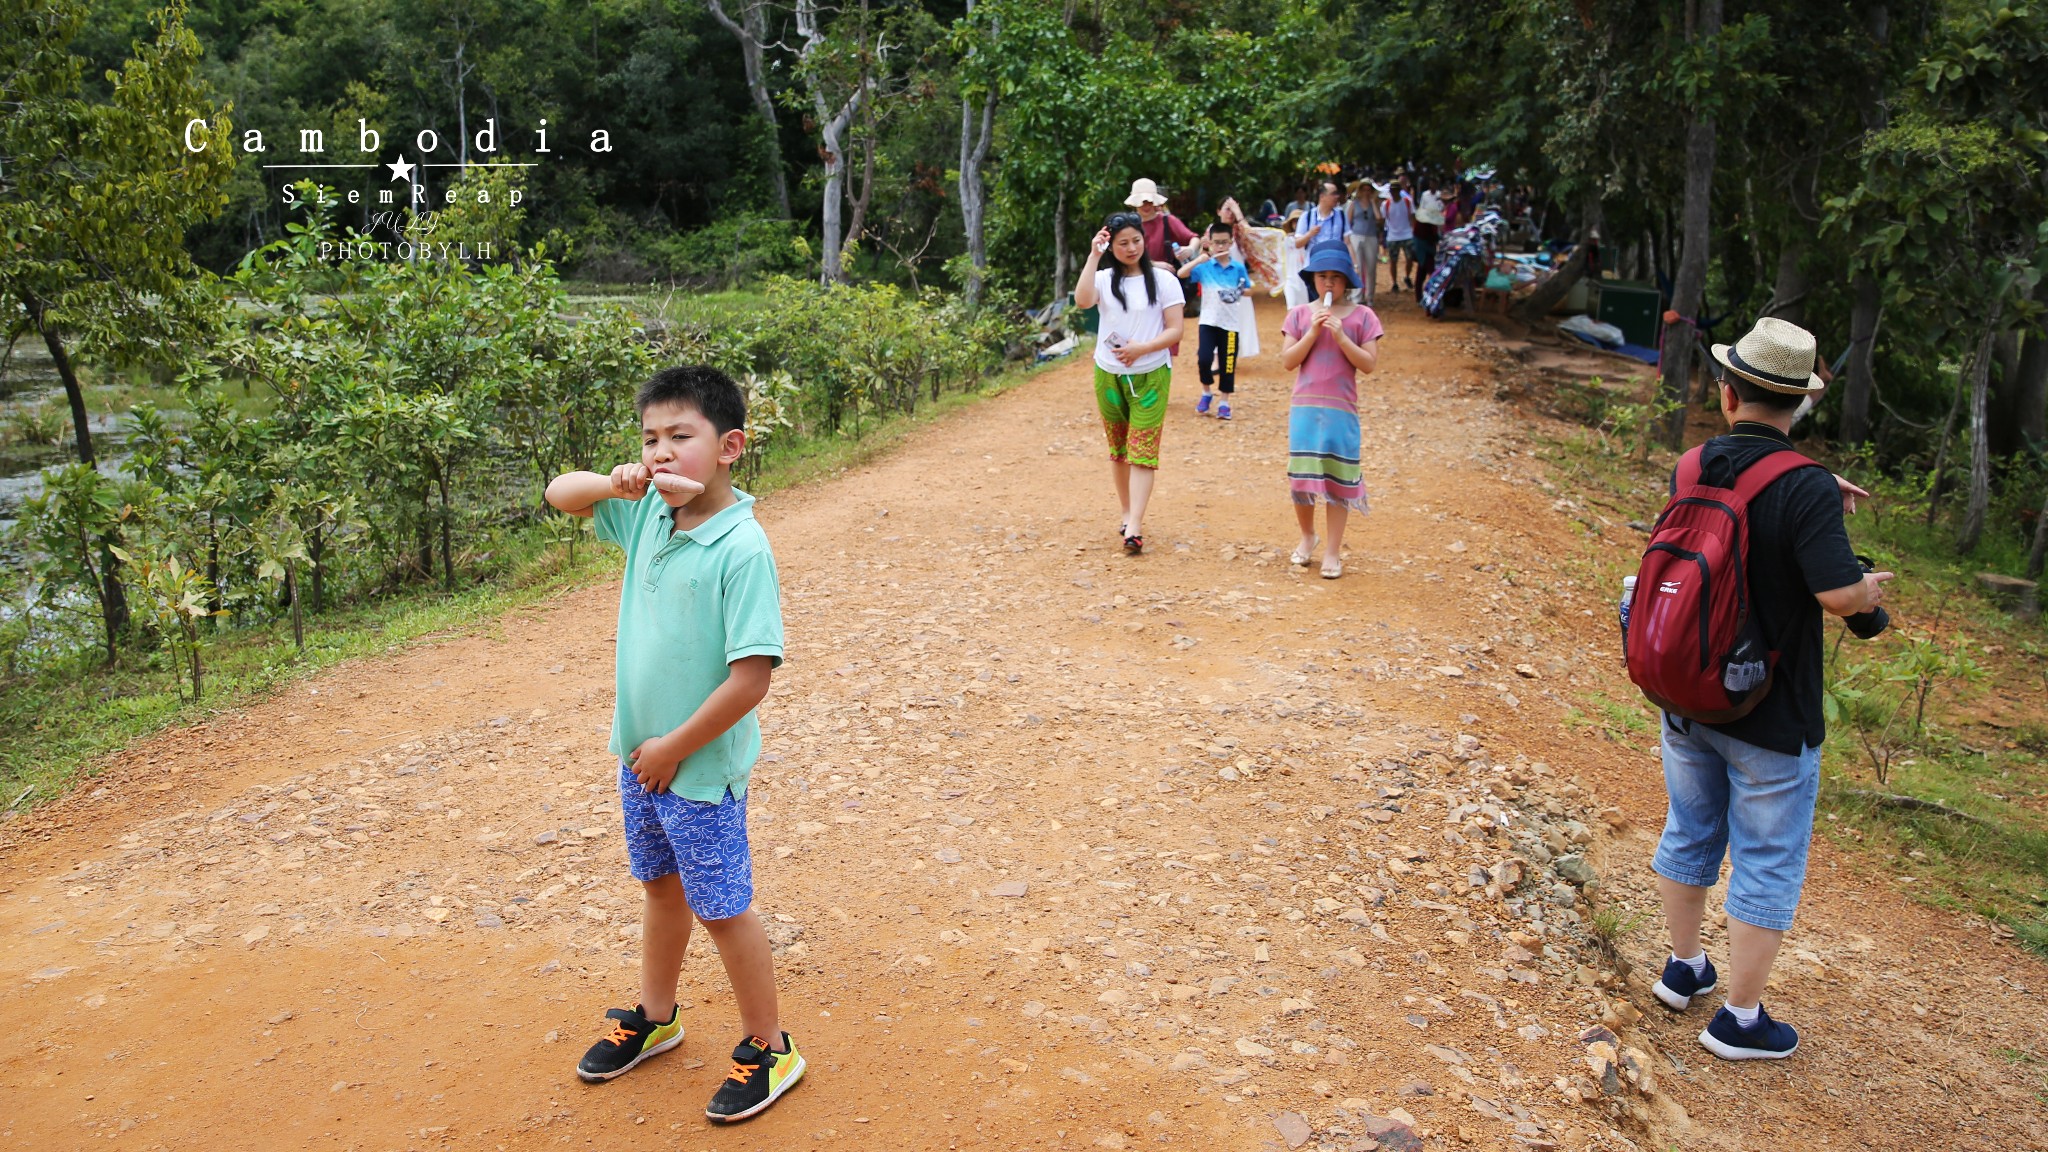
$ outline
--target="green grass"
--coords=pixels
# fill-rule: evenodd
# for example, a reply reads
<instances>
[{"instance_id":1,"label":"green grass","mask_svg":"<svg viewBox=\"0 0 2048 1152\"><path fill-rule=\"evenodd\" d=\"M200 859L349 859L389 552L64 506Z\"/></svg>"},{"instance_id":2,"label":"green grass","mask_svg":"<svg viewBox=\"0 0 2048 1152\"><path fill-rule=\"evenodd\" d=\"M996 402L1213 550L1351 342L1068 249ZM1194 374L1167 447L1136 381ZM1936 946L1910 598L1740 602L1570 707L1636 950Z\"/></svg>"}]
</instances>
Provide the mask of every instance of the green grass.
<instances>
[{"instance_id":1,"label":"green grass","mask_svg":"<svg viewBox=\"0 0 2048 1152\"><path fill-rule=\"evenodd\" d=\"M413 644L454 638L490 625L507 612L618 574L618 553L587 541L577 545L575 566L570 566L562 523L558 519L507 535L500 577L451 594L420 588L306 617L306 649L295 651L288 619L210 634L204 644L206 696L197 703L180 697L177 675L160 654L125 649L116 665L89 654L72 662L0 682L0 810L36 807L91 777L108 756L156 732L248 704L275 689L346 660L391 652ZM773 449L748 489L757 496L830 477L887 453L923 426L1029 379L1038 369L1017 366L965 393L948 393L912 413L869 422L859 439L849 435L796 438Z\"/></svg>"},{"instance_id":2,"label":"green grass","mask_svg":"<svg viewBox=\"0 0 2048 1152\"><path fill-rule=\"evenodd\" d=\"M1945 652L1963 652L1984 669L1980 680L1943 682L1933 690L1922 730L1912 732L1910 704L1891 735L1893 766L1882 785L1850 714L1829 725L1818 830L1846 852L1892 874L1902 891L1929 904L1983 917L2013 933L2027 947L2048 956L2048 726L2033 717L2048 715L2048 629L2010 617L1975 592L1974 574L1988 569L2018 573L2022 541L2014 532L1988 532L1984 546L1967 558L1955 555L1951 523L1924 524L1925 504L1902 485L1865 480L1869 465L1836 465L1878 495L1848 521L1857 549L1899 574L1887 598L1896 629L1872 642L1845 641L1829 670L1831 685L1860 663L1871 669L1898 658L1912 636L1924 636ZM1628 519L1650 520L1663 503L1672 455L1660 449L1638 462L1630 439L1588 429L1543 443L1550 487L1582 506L1573 514L1589 531L1560 574L1591 588L1617 588L1639 560L1642 534L1626 527ZM1566 712L1569 728L1600 731L1621 743L1639 744L1647 709L1590 692ZM1893 695L1853 710L1856 719L1880 718L1870 734L1874 743ZM1904 690L1868 669L1856 683L1883 694ZM1944 805L1961 816L1887 799L1896 795ZM1830 652L1843 625L1827 621Z\"/></svg>"}]
</instances>

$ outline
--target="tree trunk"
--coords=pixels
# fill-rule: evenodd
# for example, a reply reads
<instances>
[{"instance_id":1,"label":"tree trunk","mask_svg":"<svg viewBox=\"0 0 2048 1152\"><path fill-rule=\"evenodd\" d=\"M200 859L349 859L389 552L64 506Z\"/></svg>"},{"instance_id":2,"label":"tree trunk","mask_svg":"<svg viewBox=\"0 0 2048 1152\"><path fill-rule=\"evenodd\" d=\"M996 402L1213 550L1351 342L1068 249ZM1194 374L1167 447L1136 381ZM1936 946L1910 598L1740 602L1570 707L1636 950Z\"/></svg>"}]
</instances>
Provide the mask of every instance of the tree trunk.
<instances>
[{"instance_id":1,"label":"tree trunk","mask_svg":"<svg viewBox=\"0 0 2048 1152\"><path fill-rule=\"evenodd\" d=\"M48 317L46 303L32 293L25 293L22 298L31 321L43 337L64 387L73 422L76 447L81 464L97 469L89 425L89 415L75 368L67 353L60 331ZM101 540L100 547L99 597L107 630L110 662L115 658L116 638L127 630L130 622L130 612L120 578L119 560L112 553L112 540Z\"/></svg>"},{"instance_id":2,"label":"tree trunk","mask_svg":"<svg viewBox=\"0 0 2048 1152\"><path fill-rule=\"evenodd\" d=\"M2025 339L2015 372L2013 391L2014 420L2018 434L2024 442L2039 450L2048 451L2048 336L2036 331Z\"/></svg>"},{"instance_id":3,"label":"tree trunk","mask_svg":"<svg viewBox=\"0 0 2048 1152\"><path fill-rule=\"evenodd\" d=\"M1055 257L1053 273L1053 300L1062 300L1069 289L1066 213L1066 190L1063 184L1058 190L1053 218Z\"/></svg>"},{"instance_id":4,"label":"tree trunk","mask_svg":"<svg viewBox=\"0 0 2048 1152\"><path fill-rule=\"evenodd\" d=\"M292 616L293 632L296 649L302 653L304 649L302 618L295 565L288 565L285 574L286 588Z\"/></svg>"},{"instance_id":5,"label":"tree trunk","mask_svg":"<svg viewBox=\"0 0 2048 1152\"><path fill-rule=\"evenodd\" d=\"M1949 444L1957 417L1961 409L1966 389L1969 382L1969 365L1959 372L1953 399L1942 426L1935 460L1932 468L1928 507L1925 522L1930 528L1934 524L1945 487L1944 474L1948 456Z\"/></svg>"},{"instance_id":6,"label":"tree trunk","mask_svg":"<svg viewBox=\"0 0 2048 1152\"><path fill-rule=\"evenodd\" d=\"M2019 359L2022 353L2022 333L2009 325L1994 338L1991 362L1993 370L1988 388L1987 409L1987 434L1990 454L1999 457L2007 456L2020 449L2022 442L2017 425L2018 415L2016 401Z\"/></svg>"},{"instance_id":7,"label":"tree trunk","mask_svg":"<svg viewBox=\"0 0 2048 1152\"><path fill-rule=\"evenodd\" d=\"M863 234L874 187L876 160L876 134L873 116L875 103L871 100L864 103L862 112L863 130L861 145L863 162L859 191L852 199L852 213L846 228L846 242L857 244Z\"/></svg>"},{"instance_id":8,"label":"tree trunk","mask_svg":"<svg viewBox=\"0 0 2048 1152\"><path fill-rule=\"evenodd\" d=\"M825 177L821 210L823 236L822 242L821 281L829 285L843 280L841 260L845 163L843 137L867 90L863 88L858 90L836 114L829 114L822 93L814 93L814 102L822 128Z\"/></svg>"},{"instance_id":9,"label":"tree trunk","mask_svg":"<svg viewBox=\"0 0 2048 1152\"><path fill-rule=\"evenodd\" d=\"M1969 487L1965 514L1956 545L1958 554L1967 554L1976 548L1982 537L1989 501L1989 470L1988 397L1991 366L1995 353L2000 306L1994 306L1993 314L1979 342L1971 369L1970 434L1971 449Z\"/></svg>"},{"instance_id":10,"label":"tree trunk","mask_svg":"<svg viewBox=\"0 0 2048 1152\"><path fill-rule=\"evenodd\" d=\"M1806 324L1805 315L1808 292L1808 281L1802 265L1808 247L1804 238L1792 237L1786 240L1779 254L1772 299L1760 315L1776 317L1802 327Z\"/></svg>"},{"instance_id":11,"label":"tree trunk","mask_svg":"<svg viewBox=\"0 0 2048 1152\"><path fill-rule=\"evenodd\" d=\"M89 414L82 393L82 387L56 324L48 319L46 306L38 297L27 293L22 299L32 322L41 334L65 389L74 427L76 448L80 462L96 469L96 463L89 426Z\"/></svg>"},{"instance_id":12,"label":"tree trunk","mask_svg":"<svg viewBox=\"0 0 2048 1152\"><path fill-rule=\"evenodd\" d=\"M1516 310L1515 317L1526 324L1539 324L1547 314L1568 295L1584 274L1590 257L1599 244L1603 218L1603 206L1597 191L1589 192L1582 207L1578 241L1566 262L1535 288Z\"/></svg>"},{"instance_id":13,"label":"tree trunk","mask_svg":"<svg viewBox=\"0 0 2048 1152\"><path fill-rule=\"evenodd\" d=\"M452 563L452 514L450 506L448 468L444 464L436 468L436 479L440 500L439 529L442 559L444 591L454 592L455 578Z\"/></svg>"},{"instance_id":14,"label":"tree trunk","mask_svg":"<svg viewBox=\"0 0 2048 1152\"><path fill-rule=\"evenodd\" d=\"M1852 301L1849 358L1847 364L1840 437L1849 446L1863 445L1871 439L1871 408L1874 395L1874 345L1882 317L1882 287L1872 269L1858 268L1852 276ZM1888 114L1885 104L1886 72L1878 67L1867 76L1858 105L1858 115L1867 135L1886 128ZM1889 12L1886 3L1868 5L1864 11L1866 29L1881 60L1883 48L1889 38Z\"/></svg>"},{"instance_id":15,"label":"tree trunk","mask_svg":"<svg viewBox=\"0 0 2048 1152\"><path fill-rule=\"evenodd\" d=\"M313 608L316 614L324 612L324 545L322 528L316 527L309 535L309 557L311 565L312 579Z\"/></svg>"},{"instance_id":16,"label":"tree trunk","mask_svg":"<svg viewBox=\"0 0 2048 1152\"><path fill-rule=\"evenodd\" d=\"M2026 567L2025 575L2028 580L2039 580L2044 570L2044 562L2048 562L2048 498L2044 498L2044 502L2038 517L2033 541Z\"/></svg>"},{"instance_id":17,"label":"tree trunk","mask_svg":"<svg viewBox=\"0 0 2048 1152\"><path fill-rule=\"evenodd\" d=\"M457 102L459 144L458 158L465 167L468 162L469 139L466 117L466 77L474 68L465 65L466 40L458 40L453 59L453 85Z\"/></svg>"},{"instance_id":18,"label":"tree trunk","mask_svg":"<svg viewBox=\"0 0 2048 1152\"><path fill-rule=\"evenodd\" d=\"M814 110L821 130L825 177L821 210L823 238L821 282L831 284L844 280L841 259L845 168L844 139L847 129L870 93L873 80L864 73L855 90L836 114L831 112L817 77L809 81ZM819 21L817 0L797 0L793 13L798 32L805 40L799 56L806 60L827 41Z\"/></svg>"},{"instance_id":19,"label":"tree trunk","mask_svg":"<svg viewBox=\"0 0 2048 1152\"><path fill-rule=\"evenodd\" d=\"M1660 359L1663 397L1673 408L1664 440L1673 449L1681 446L1689 412L1690 372L1707 271L1711 199L1717 140L1714 117L1695 108L1690 115L1686 135L1686 171L1682 215L1682 244L1670 307L1679 317L1664 328ZM1697 23L1688 30L1688 40L1694 42L1718 37L1722 21L1722 0L1699 0Z\"/></svg>"},{"instance_id":20,"label":"tree trunk","mask_svg":"<svg viewBox=\"0 0 2048 1152\"><path fill-rule=\"evenodd\" d=\"M1845 443L1854 447L1870 440L1870 411L1874 388L1874 344L1881 318L1882 302L1881 285L1874 274L1866 270L1859 272L1853 277L1849 356L1846 367L1840 437Z\"/></svg>"},{"instance_id":21,"label":"tree trunk","mask_svg":"<svg viewBox=\"0 0 2048 1152\"><path fill-rule=\"evenodd\" d=\"M767 86L763 64L763 45L768 39L766 21L766 0L742 0L739 20L735 21L728 16L719 0L706 0L707 7L716 20L739 41L748 89L756 109L768 126L770 146L770 176L780 217L788 220L791 216L789 193L780 150L779 127L773 98Z\"/></svg>"},{"instance_id":22,"label":"tree trunk","mask_svg":"<svg viewBox=\"0 0 2048 1152\"><path fill-rule=\"evenodd\" d=\"M987 266L984 223L985 215L985 190L981 174L981 168L990 146L996 95L992 88L986 95L982 105L978 135L973 130L973 108L970 100L963 96L961 110L961 154L958 184L967 252L970 268L965 294L970 308L979 307Z\"/></svg>"}]
</instances>

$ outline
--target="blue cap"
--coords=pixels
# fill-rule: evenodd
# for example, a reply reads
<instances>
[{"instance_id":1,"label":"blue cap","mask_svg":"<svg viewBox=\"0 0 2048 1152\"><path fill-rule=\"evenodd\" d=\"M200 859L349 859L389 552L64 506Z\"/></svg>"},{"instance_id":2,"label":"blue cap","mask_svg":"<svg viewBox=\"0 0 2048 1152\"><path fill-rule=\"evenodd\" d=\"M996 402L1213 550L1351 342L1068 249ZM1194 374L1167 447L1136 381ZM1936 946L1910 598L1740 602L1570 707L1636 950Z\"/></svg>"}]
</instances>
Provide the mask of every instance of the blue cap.
<instances>
[{"instance_id":1,"label":"blue cap","mask_svg":"<svg viewBox=\"0 0 2048 1152\"><path fill-rule=\"evenodd\" d=\"M1341 241L1324 241L1310 246L1307 262L1299 273L1311 294L1315 293L1314 274L1318 272L1341 272L1354 290L1362 288L1352 257L1346 244Z\"/></svg>"}]
</instances>

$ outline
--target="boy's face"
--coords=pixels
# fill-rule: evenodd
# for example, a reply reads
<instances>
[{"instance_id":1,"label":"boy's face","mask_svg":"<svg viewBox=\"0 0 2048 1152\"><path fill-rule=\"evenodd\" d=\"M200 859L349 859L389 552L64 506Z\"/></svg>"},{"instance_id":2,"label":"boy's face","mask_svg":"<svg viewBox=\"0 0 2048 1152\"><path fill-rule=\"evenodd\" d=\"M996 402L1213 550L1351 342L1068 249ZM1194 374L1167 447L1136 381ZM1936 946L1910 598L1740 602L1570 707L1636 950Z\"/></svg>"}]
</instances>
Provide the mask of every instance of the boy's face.
<instances>
[{"instance_id":1,"label":"boy's face","mask_svg":"<svg viewBox=\"0 0 2048 1152\"><path fill-rule=\"evenodd\" d=\"M1209 255L1215 260L1227 262L1231 247L1231 237L1227 234L1217 234L1213 233L1206 237L1206 249Z\"/></svg>"},{"instance_id":2,"label":"boy's face","mask_svg":"<svg viewBox=\"0 0 2048 1152\"><path fill-rule=\"evenodd\" d=\"M711 421L692 405L670 402L650 404L642 414L642 463L653 472L680 475L711 489L714 481L727 473L743 452L745 433L737 428L720 436ZM694 497L654 489L671 507L680 507Z\"/></svg>"}]
</instances>

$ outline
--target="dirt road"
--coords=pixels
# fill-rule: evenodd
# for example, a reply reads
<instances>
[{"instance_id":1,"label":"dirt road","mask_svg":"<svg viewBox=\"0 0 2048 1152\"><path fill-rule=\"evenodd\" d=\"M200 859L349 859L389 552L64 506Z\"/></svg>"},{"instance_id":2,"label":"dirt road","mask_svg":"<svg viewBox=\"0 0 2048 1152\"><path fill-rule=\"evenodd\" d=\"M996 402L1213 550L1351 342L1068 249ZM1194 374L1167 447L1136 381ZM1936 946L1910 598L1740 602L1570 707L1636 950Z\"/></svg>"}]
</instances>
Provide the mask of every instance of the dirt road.
<instances>
[{"instance_id":1,"label":"dirt road","mask_svg":"<svg viewBox=\"0 0 2048 1152\"><path fill-rule=\"evenodd\" d=\"M2044 967L1982 929L1914 904L1824 848L1770 1004L1807 1031L1799 1057L1771 1067L1718 1065L1692 1042L1705 1014L1669 1019L1646 994L1662 934L1643 922L1621 940L1638 970L1623 977L1586 942L1587 902L1558 873L1598 872L1598 899L1641 909L1662 799L1653 759L1559 723L1583 692L1627 690L1614 664L1610 589L1582 578L1594 549L1630 546L1627 532L1584 543L1565 493L1544 491L1530 427L1498 400L1489 337L1397 306L1365 408L1372 515L1357 524L1343 580L1289 568L1292 515L1284 493L1286 389L1273 353L1247 365L1235 423L1196 419L1191 378L1179 382L1143 559L1122 557L1084 362L1068 363L928 429L885 461L760 505L783 574L790 656L762 713L767 753L751 797L759 895L783 956L785 1019L813 1064L808 1082L757 1122L714 1132L700 1116L739 1035L722 977L700 933L685 973L687 1041L609 1086L579 1084L572 1064L634 987L638 901L625 876L607 758L615 586L596 586L477 634L336 670L239 714L138 746L66 800L0 832L0 1147L528 1148L561 1145L752 1148L2043 1147Z\"/></svg>"}]
</instances>

